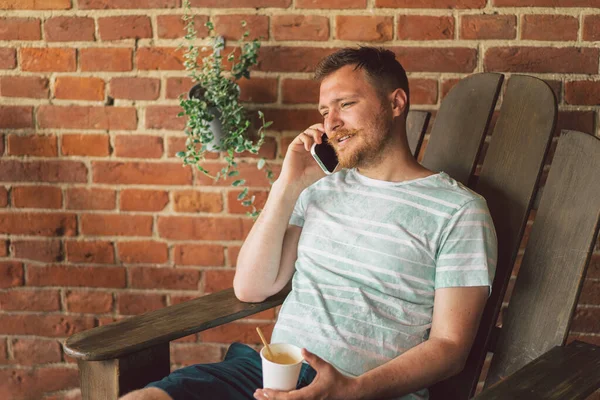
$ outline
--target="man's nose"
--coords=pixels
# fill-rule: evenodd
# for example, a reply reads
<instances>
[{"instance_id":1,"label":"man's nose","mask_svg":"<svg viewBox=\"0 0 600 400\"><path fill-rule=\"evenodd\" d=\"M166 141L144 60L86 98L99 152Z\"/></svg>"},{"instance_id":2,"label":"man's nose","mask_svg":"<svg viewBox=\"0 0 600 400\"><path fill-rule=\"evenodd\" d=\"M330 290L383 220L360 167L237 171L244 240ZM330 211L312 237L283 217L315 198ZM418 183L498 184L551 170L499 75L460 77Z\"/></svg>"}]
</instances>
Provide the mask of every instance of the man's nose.
<instances>
[{"instance_id":1,"label":"man's nose","mask_svg":"<svg viewBox=\"0 0 600 400\"><path fill-rule=\"evenodd\" d=\"M333 110L331 110L327 116L324 123L325 129L329 137L330 135L343 126L343 122L340 118L339 113Z\"/></svg>"}]
</instances>

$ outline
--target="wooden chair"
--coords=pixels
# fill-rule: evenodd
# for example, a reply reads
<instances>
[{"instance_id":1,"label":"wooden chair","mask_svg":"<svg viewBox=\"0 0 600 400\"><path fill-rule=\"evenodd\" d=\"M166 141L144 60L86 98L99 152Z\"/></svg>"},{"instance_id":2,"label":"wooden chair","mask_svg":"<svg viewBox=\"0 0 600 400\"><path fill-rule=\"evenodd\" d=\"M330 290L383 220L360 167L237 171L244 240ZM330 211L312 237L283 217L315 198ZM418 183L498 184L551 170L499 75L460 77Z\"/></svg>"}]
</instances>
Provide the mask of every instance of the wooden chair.
<instances>
[{"instance_id":1,"label":"wooden chair","mask_svg":"<svg viewBox=\"0 0 600 400\"><path fill-rule=\"evenodd\" d=\"M434 170L442 170L476 190L486 198L495 223L499 244L496 276L467 365L461 373L431 387L431 399L469 399L474 395L486 354L495 350L488 378L493 383L508 376L479 395L477 399L524 398L584 398L600 385L600 348L579 341L564 347L569 326L597 234L600 205L600 185L594 175L600 165L600 141L592 136L570 131L561 137L502 329L495 327L527 220L536 195L536 189L555 126L557 111L555 98L549 86L536 78L514 75L510 79L503 97L503 103L479 177L473 175L503 82L503 75L486 73L473 75L460 81L444 100L437 114L423 160L425 166ZM83 400L112 399L169 374L169 341L236 320L281 304L290 290L289 286L260 304L239 303L230 289L73 335L65 343L65 353L78 359ZM410 111L409 120L409 144L414 155L418 153L423 140L427 119L427 113Z\"/></svg>"}]
</instances>

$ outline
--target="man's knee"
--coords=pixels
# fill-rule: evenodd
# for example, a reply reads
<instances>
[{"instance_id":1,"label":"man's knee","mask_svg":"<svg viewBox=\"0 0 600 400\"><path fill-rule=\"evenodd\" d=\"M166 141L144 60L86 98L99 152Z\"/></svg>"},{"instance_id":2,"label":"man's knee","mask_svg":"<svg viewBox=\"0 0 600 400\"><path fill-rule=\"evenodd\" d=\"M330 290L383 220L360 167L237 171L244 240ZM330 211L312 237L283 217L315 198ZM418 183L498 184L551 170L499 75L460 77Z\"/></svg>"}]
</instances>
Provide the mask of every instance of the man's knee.
<instances>
[{"instance_id":1,"label":"man's knee","mask_svg":"<svg viewBox=\"0 0 600 400\"><path fill-rule=\"evenodd\" d=\"M152 387L138 390L131 392L124 396L119 399L121 400L173 400L167 393L162 390L157 388Z\"/></svg>"}]
</instances>

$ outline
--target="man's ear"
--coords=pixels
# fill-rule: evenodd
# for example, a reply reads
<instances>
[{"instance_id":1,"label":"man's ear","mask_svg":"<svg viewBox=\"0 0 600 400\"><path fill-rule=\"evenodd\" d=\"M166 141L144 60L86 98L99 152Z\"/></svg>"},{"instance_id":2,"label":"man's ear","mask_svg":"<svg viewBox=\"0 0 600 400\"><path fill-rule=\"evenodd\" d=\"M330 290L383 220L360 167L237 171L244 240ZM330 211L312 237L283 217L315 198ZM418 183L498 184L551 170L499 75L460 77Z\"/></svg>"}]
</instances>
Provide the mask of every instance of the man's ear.
<instances>
[{"instance_id":1,"label":"man's ear","mask_svg":"<svg viewBox=\"0 0 600 400\"><path fill-rule=\"evenodd\" d=\"M407 97L405 91L398 87L395 91L390 94L390 98L391 102L393 116L395 117L404 115L404 111L407 105Z\"/></svg>"}]
</instances>

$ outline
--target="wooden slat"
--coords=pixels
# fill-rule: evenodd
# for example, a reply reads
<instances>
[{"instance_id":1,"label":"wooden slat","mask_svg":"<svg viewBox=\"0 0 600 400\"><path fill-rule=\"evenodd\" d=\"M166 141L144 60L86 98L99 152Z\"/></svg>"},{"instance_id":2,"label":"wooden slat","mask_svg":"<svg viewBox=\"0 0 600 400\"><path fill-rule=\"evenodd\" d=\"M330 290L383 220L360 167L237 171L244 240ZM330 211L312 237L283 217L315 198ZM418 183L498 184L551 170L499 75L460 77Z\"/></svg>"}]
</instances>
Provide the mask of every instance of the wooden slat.
<instances>
[{"instance_id":1,"label":"wooden slat","mask_svg":"<svg viewBox=\"0 0 600 400\"><path fill-rule=\"evenodd\" d=\"M508 83L502 107L475 190L486 198L494 223L498 239L498 255L496 272L491 295L487 302L474 343L465 367L461 373L432 387L431 399L468 399L474 394L481 369L487 353L490 335L495 325L528 216L535 194L535 189L542 171L543 161L547 152L555 125L557 112L556 102L553 92L545 82L533 77L514 75Z\"/></svg>"},{"instance_id":2,"label":"wooden slat","mask_svg":"<svg viewBox=\"0 0 600 400\"><path fill-rule=\"evenodd\" d=\"M228 289L179 304L129 318L118 322L75 334L68 338L64 346L65 353L72 357L83 360L104 360L118 358L204 330L236 320L282 304L290 289L289 285L280 292L261 303L242 303L236 298L232 289Z\"/></svg>"},{"instance_id":3,"label":"wooden slat","mask_svg":"<svg viewBox=\"0 0 600 400\"><path fill-rule=\"evenodd\" d=\"M476 165L477 158L493 113L503 79L503 75L491 73L482 73L472 75L461 80L448 94L444 99L436 116L428 144L422 162L425 167L435 171L444 171L458 181L466 185Z\"/></svg>"},{"instance_id":4,"label":"wooden slat","mask_svg":"<svg viewBox=\"0 0 600 400\"><path fill-rule=\"evenodd\" d=\"M486 382L487 386L507 376L555 346L565 344L568 335L570 324L597 236L600 213L600 183L597 174L600 169L600 140L590 135L566 130L560 138L544 191L507 311L503 316L503 325Z\"/></svg>"},{"instance_id":5,"label":"wooden slat","mask_svg":"<svg viewBox=\"0 0 600 400\"><path fill-rule=\"evenodd\" d=\"M499 382L475 397L475 400L580 400L585 399L600 387L600 347L579 341L575 341L566 347L557 346L552 349L510 376L506 380Z\"/></svg>"},{"instance_id":6,"label":"wooden slat","mask_svg":"<svg viewBox=\"0 0 600 400\"><path fill-rule=\"evenodd\" d=\"M409 146L411 153L416 158L420 150L427 127L429 121L430 113L426 111L409 110L407 121L407 137Z\"/></svg>"},{"instance_id":7,"label":"wooden slat","mask_svg":"<svg viewBox=\"0 0 600 400\"><path fill-rule=\"evenodd\" d=\"M78 360L78 365L80 372L80 385L82 396L82 400L115 400L119 398L118 375L118 360L90 361Z\"/></svg>"}]
</instances>

